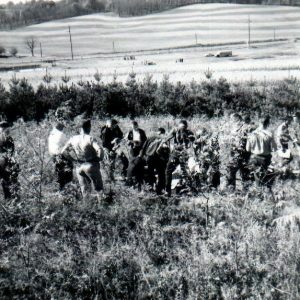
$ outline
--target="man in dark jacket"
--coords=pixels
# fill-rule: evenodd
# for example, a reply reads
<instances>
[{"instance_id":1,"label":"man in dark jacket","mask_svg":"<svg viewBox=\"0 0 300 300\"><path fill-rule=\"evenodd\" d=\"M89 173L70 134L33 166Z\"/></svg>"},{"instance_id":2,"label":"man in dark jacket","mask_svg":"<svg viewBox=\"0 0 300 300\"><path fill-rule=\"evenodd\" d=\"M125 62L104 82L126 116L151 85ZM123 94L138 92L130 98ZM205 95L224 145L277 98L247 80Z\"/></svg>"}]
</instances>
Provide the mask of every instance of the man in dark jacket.
<instances>
[{"instance_id":1,"label":"man in dark jacket","mask_svg":"<svg viewBox=\"0 0 300 300\"><path fill-rule=\"evenodd\" d=\"M118 124L117 120L113 119L107 121L106 125L101 128L101 134L102 144L104 148L108 152L109 160L109 174L110 180L114 181L115 164L116 162L117 155L115 149L115 143L123 139L123 133L118 125ZM120 161L121 161L123 165L123 161L122 158ZM127 162L126 169L127 169L128 164Z\"/></svg>"},{"instance_id":2,"label":"man in dark jacket","mask_svg":"<svg viewBox=\"0 0 300 300\"><path fill-rule=\"evenodd\" d=\"M163 143L165 136L165 128L159 128L156 134L148 139L145 143L142 152L142 156L145 160L148 167L148 181L151 187L156 186L156 190L157 194L161 194L165 187L165 173L167 164L169 158L170 150L167 144ZM159 179L156 181L156 173Z\"/></svg>"},{"instance_id":3,"label":"man in dark jacket","mask_svg":"<svg viewBox=\"0 0 300 300\"><path fill-rule=\"evenodd\" d=\"M142 150L145 143L147 139L147 137L144 130L140 129L137 122L133 120L132 124L132 128L129 132L127 136L128 144L130 148L129 155L129 164L127 172L127 185L130 186L137 182L139 190L144 179L144 162L142 158Z\"/></svg>"},{"instance_id":4,"label":"man in dark jacket","mask_svg":"<svg viewBox=\"0 0 300 300\"><path fill-rule=\"evenodd\" d=\"M12 199L16 200L18 198L19 184L18 179L19 169L19 165L15 161L13 156L14 152L14 142L8 131L9 125L6 121L1 121L0 124L0 177L3 190L4 194L4 198L9 200Z\"/></svg>"},{"instance_id":5,"label":"man in dark jacket","mask_svg":"<svg viewBox=\"0 0 300 300\"><path fill-rule=\"evenodd\" d=\"M187 164L187 159L186 150L191 146L195 139L194 133L188 129L188 125L186 120L181 120L178 125L178 127L173 129L169 134L165 141L166 142L173 140L174 142L174 148L170 156L166 169L166 191L169 197L171 195L172 173L174 172L178 165L180 165L183 175L187 180L188 178L187 167L186 162Z\"/></svg>"}]
</instances>

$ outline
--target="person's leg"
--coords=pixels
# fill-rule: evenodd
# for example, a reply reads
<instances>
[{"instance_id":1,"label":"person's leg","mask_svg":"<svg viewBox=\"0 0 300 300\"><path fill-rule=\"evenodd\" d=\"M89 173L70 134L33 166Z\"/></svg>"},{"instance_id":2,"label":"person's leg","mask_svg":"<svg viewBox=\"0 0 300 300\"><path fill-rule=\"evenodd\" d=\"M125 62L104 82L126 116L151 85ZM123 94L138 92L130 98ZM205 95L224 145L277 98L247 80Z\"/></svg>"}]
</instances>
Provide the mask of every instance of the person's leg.
<instances>
[{"instance_id":1,"label":"person's leg","mask_svg":"<svg viewBox=\"0 0 300 300\"><path fill-rule=\"evenodd\" d=\"M4 196L4 198L9 200L14 199L18 199L19 195L19 182L18 180L19 168L18 164L12 161L8 161L8 162L4 170L1 170L1 172L0 177L2 181L2 185Z\"/></svg>"},{"instance_id":2,"label":"person's leg","mask_svg":"<svg viewBox=\"0 0 300 300\"><path fill-rule=\"evenodd\" d=\"M86 169L84 165L85 164L82 164L76 167L76 173L79 183L82 194L84 198L85 198L90 190L90 180L88 176L86 175L85 170Z\"/></svg>"},{"instance_id":3,"label":"person's leg","mask_svg":"<svg viewBox=\"0 0 300 300\"><path fill-rule=\"evenodd\" d=\"M236 160L231 160L228 165L226 169L226 183L227 187L229 187L233 189L235 189L236 185L236 176L237 172L239 169L239 162Z\"/></svg>"},{"instance_id":4,"label":"person's leg","mask_svg":"<svg viewBox=\"0 0 300 300\"><path fill-rule=\"evenodd\" d=\"M93 187L96 192L100 192L103 191L103 184L102 177L100 169L100 164L98 163L90 163L88 164L87 164L85 172L86 174L89 178L92 183Z\"/></svg>"},{"instance_id":5,"label":"person's leg","mask_svg":"<svg viewBox=\"0 0 300 300\"><path fill-rule=\"evenodd\" d=\"M166 169L166 191L170 197L171 194L172 176L172 174L176 168L179 164L179 158L175 155L171 155L171 156L167 164Z\"/></svg>"},{"instance_id":6,"label":"person's leg","mask_svg":"<svg viewBox=\"0 0 300 300\"><path fill-rule=\"evenodd\" d=\"M161 194L164 189L165 189L166 183L166 175L165 177L166 169L166 165L167 165L165 161L158 159L156 161L156 165L155 165L158 177L158 179L156 189L157 194Z\"/></svg>"},{"instance_id":7,"label":"person's leg","mask_svg":"<svg viewBox=\"0 0 300 300\"><path fill-rule=\"evenodd\" d=\"M2 177L2 186L4 195L4 199L6 200L10 200L12 198L11 187L9 181L5 180Z\"/></svg>"},{"instance_id":8,"label":"person's leg","mask_svg":"<svg viewBox=\"0 0 300 300\"><path fill-rule=\"evenodd\" d=\"M156 166L157 168L156 162L154 157L149 157L147 161L148 171L148 184L152 187L153 187L156 181L155 172Z\"/></svg>"},{"instance_id":9,"label":"person's leg","mask_svg":"<svg viewBox=\"0 0 300 300\"><path fill-rule=\"evenodd\" d=\"M57 176L57 182L58 180L60 190L63 190L66 184L67 184L72 181L73 177L73 169L72 171L73 166L72 163L66 160L61 159L55 161L55 169Z\"/></svg>"},{"instance_id":10,"label":"person's leg","mask_svg":"<svg viewBox=\"0 0 300 300\"><path fill-rule=\"evenodd\" d=\"M114 176L115 170L116 154L115 152L110 152L109 157L109 177L111 181L114 181L115 180Z\"/></svg>"},{"instance_id":11,"label":"person's leg","mask_svg":"<svg viewBox=\"0 0 300 300\"><path fill-rule=\"evenodd\" d=\"M122 175L125 179L127 175L127 171L129 164L129 163L128 159L124 153L122 152L119 157L120 161L121 161L122 167L121 175Z\"/></svg>"},{"instance_id":12,"label":"person's leg","mask_svg":"<svg viewBox=\"0 0 300 300\"><path fill-rule=\"evenodd\" d=\"M126 181L126 185L131 186L134 184L134 177L135 163L135 159L130 159L129 162L127 170Z\"/></svg>"}]
</instances>

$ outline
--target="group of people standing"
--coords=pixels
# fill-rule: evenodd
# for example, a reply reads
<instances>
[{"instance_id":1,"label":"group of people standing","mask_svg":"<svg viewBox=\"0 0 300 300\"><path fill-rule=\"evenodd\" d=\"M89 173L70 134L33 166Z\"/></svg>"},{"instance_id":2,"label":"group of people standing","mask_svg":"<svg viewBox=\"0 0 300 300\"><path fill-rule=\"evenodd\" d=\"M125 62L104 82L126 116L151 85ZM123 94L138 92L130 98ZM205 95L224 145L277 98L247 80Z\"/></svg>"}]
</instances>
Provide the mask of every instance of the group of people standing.
<instances>
[{"instance_id":1,"label":"group of people standing","mask_svg":"<svg viewBox=\"0 0 300 300\"><path fill-rule=\"evenodd\" d=\"M132 121L131 128L126 135L122 131L116 119L109 119L104 126L98 129L101 144L91 135L92 121L88 119L82 122L79 133L68 139L65 130L64 121L57 121L48 138L48 148L55 166L55 171L60 190L64 190L65 186L73 180L74 168L84 198L92 192L102 199L104 195L104 186L101 172L106 165L109 181L113 183L116 179L116 165L120 171L119 174L126 185L137 187L140 191L145 182L150 190L154 191L159 195L164 194L171 196L173 188L172 184L176 171L180 170L179 185L184 185L191 190L204 187L217 188L221 183L219 135L208 128L203 127L195 133L190 130L186 120L179 121L176 127L168 132L162 127L157 128L149 138L136 121ZM274 133L269 129L271 118L267 116L261 120L258 126L252 123L249 116L242 116L236 113L232 116L234 125L231 129L228 160L221 162L224 166L226 187L230 190L236 189L237 174L239 171L242 182L245 186L255 180L256 184L271 186L275 177L271 167L272 158L276 152L282 161L283 166L300 157L300 113L287 117ZM19 166L14 157L14 142L9 132L9 124L3 120L0 124L0 177L5 199L18 198L19 185L18 180Z\"/></svg>"},{"instance_id":2,"label":"group of people standing","mask_svg":"<svg viewBox=\"0 0 300 300\"><path fill-rule=\"evenodd\" d=\"M218 134L214 134L207 128L203 128L195 133L190 130L186 120L179 121L177 126L168 132L160 126L149 138L136 121L132 121L131 128L126 135L121 130L116 119L111 119L99 130L102 147L90 136L91 124L90 119L83 122L80 134L73 137L64 145L52 147L59 140L58 136L62 134L62 126L59 122L52 131L49 138L49 150L55 162L58 179L61 189L71 180L72 172L72 164L76 164L76 172L83 196L88 195L91 185L97 193L103 193L103 184L100 169L100 161L104 159L105 163L108 167L108 177L111 182L115 181L116 163L120 171L121 179L129 186L135 186L140 190L144 183L159 195L164 194L171 197L172 191L172 182L175 170L180 169L181 182L191 189L206 185L212 188L216 188L220 185L221 177ZM273 134L269 129L271 118L267 116L261 120L258 126L251 122L251 118L236 113L232 115L234 126L231 133L229 161L224 162L226 171L225 177L226 187L232 190L236 187L237 175L239 171L242 182L246 185L255 180L258 185L266 185L271 186L275 177L271 169L271 165L273 153L278 152L285 165L294 158L289 149L294 146L300 158L300 113L295 114L293 118L288 116ZM52 150L61 148L58 152Z\"/></svg>"}]
</instances>

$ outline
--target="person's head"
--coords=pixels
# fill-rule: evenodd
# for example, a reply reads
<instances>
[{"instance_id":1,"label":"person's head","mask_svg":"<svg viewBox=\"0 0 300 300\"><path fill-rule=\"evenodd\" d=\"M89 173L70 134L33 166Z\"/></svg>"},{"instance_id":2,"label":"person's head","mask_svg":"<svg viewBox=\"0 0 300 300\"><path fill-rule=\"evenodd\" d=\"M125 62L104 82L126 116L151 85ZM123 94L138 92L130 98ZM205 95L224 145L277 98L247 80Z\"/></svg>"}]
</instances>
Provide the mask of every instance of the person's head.
<instances>
[{"instance_id":1,"label":"person's head","mask_svg":"<svg viewBox=\"0 0 300 300\"><path fill-rule=\"evenodd\" d=\"M107 127L111 128L115 127L118 123L117 120L113 119L108 119L106 123Z\"/></svg>"},{"instance_id":2,"label":"person's head","mask_svg":"<svg viewBox=\"0 0 300 300\"><path fill-rule=\"evenodd\" d=\"M57 124L56 122L55 128L60 131L63 131L65 126L64 125L62 122L58 122Z\"/></svg>"},{"instance_id":3,"label":"person's head","mask_svg":"<svg viewBox=\"0 0 300 300\"><path fill-rule=\"evenodd\" d=\"M288 116L284 118L284 122L286 125L290 125L293 120L293 117L292 116Z\"/></svg>"},{"instance_id":4,"label":"person's head","mask_svg":"<svg viewBox=\"0 0 300 300\"><path fill-rule=\"evenodd\" d=\"M81 129L84 134L89 134L91 130L91 120L87 119L89 120L84 120L82 124Z\"/></svg>"},{"instance_id":5,"label":"person's head","mask_svg":"<svg viewBox=\"0 0 300 300\"><path fill-rule=\"evenodd\" d=\"M132 124L132 129L134 130L138 130L139 127L137 121L133 121Z\"/></svg>"},{"instance_id":6,"label":"person's head","mask_svg":"<svg viewBox=\"0 0 300 300\"><path fill-rule=\"evenodd\" d=\"M157 132L156 130L157 134L157 135L161 136L165 134L166 132L164 128L160 127L161 128L158 128Z\"/></svg>"},{"instance_id":7,"label":"person's head","mask_svg":"<svg viewBox=\"0 0 300 300\"><path fill-rule=\"evenodd\" d=\"M263 128L268 128L270 124L270 120L271 120L269 115L268 115L263 118L261 123Z\"/></svg>"},{"instance_id":8,"label":"person's head","mask_svg":"<svg viewBox=\"0 0 300 300\"><path fill-rule=\"evenodd\" d=\"M205 137L209 135L209 132L207 128L205 127L204 127L200 128L200 129L196 131L196 137L199 138Z\"/></svg>"},{"instance_id":9,"label":"person's head","mask_svg":"<svg viewBox=\"0 0 300 300\"><path fill-rule=\"evenodd\" d=\"M235 112L232 116L232 120L237 123L241 122L243 120L240 114L236 113Z\"/></svg>"},{"instance_id":10,"label":"person's head","mask_svg":"<svg viewBox=\"0 0 300 300\"><path fill-rule=\"evenodd\" d=\"M6 121L1 121L0 124L0 129L3 133L4 131L7 132L9 128L9 123Z\"/></svg>"},{"instance_id":11,"label":"person's head","mask_svg":"<svg viewBox=\"0 0 300 300\"><path fill-rule=\"evenodd\" d=\"M179 129L187 129L188 128L188 124L186 120L181 120L178 125Z\"/></svg>"},{"instance_id":12,"label":"person's head","mask_svg":"<svg viewBox=\"0 0 300 300\"><path fill-rule=\"evenodd\" d=\"M300 111L296 112L293 116L293 121L296 123L300 123Z\"/></svg>"},{"instance_id":13,"label":"person's head","mask_svg":"<svg viewBox=\"0 0 300 300\"><path fill-rule=\"evenodd\" d=\"M243 118L243 120L246 124L250 124L251 122L251 118L250 114L246 113Z\"/></svg>"}]
</instances>

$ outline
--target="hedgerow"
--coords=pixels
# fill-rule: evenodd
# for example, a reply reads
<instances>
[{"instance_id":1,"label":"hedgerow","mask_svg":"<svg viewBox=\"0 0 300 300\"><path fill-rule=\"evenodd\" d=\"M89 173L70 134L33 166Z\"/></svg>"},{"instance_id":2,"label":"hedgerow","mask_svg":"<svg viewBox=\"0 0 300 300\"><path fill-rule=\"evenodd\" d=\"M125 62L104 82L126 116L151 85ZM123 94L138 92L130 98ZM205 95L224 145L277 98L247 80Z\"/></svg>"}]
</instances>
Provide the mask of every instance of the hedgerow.
<instances>
[{"instance_id":1,"label":"hedgerow","mask_svg":"<svg viewBox=\"0 0 300 300\"><path fill-rule=\"evenodd\" d=\"M7 91L1 83L0 87L0 110L11 122L21 117L25 120L42 120L49 112L61 107L68 107L72 117L84 113L101 117L114 116L128 116L133 117L151 115L163 115L170 114L174 116L190 117L196 115L204 115L210 117L222 115L226 112L245 112L259 116L266 113L277 116L282 116L300 109L300 83L298 79L292 77L277 81L269 82L259 82L251 81L240 83L229 83L225 78L213 79L212 76L207 76L206 80L196 81L186 84L180 82L172 83L166 75L160 83L153 80L152 76L148 75L141 81L137 81L135 73L131 73L125 83L118 81L116 73L112 82L104 83L101 79L101 74L95 74L95 81L80 81L76 83L71 83L69 78L63 77L61 84L51 84L51 77L49 74L35 91L31 84L25 79L19 79L12 77Z\"/></svg>"}]
</instances>

